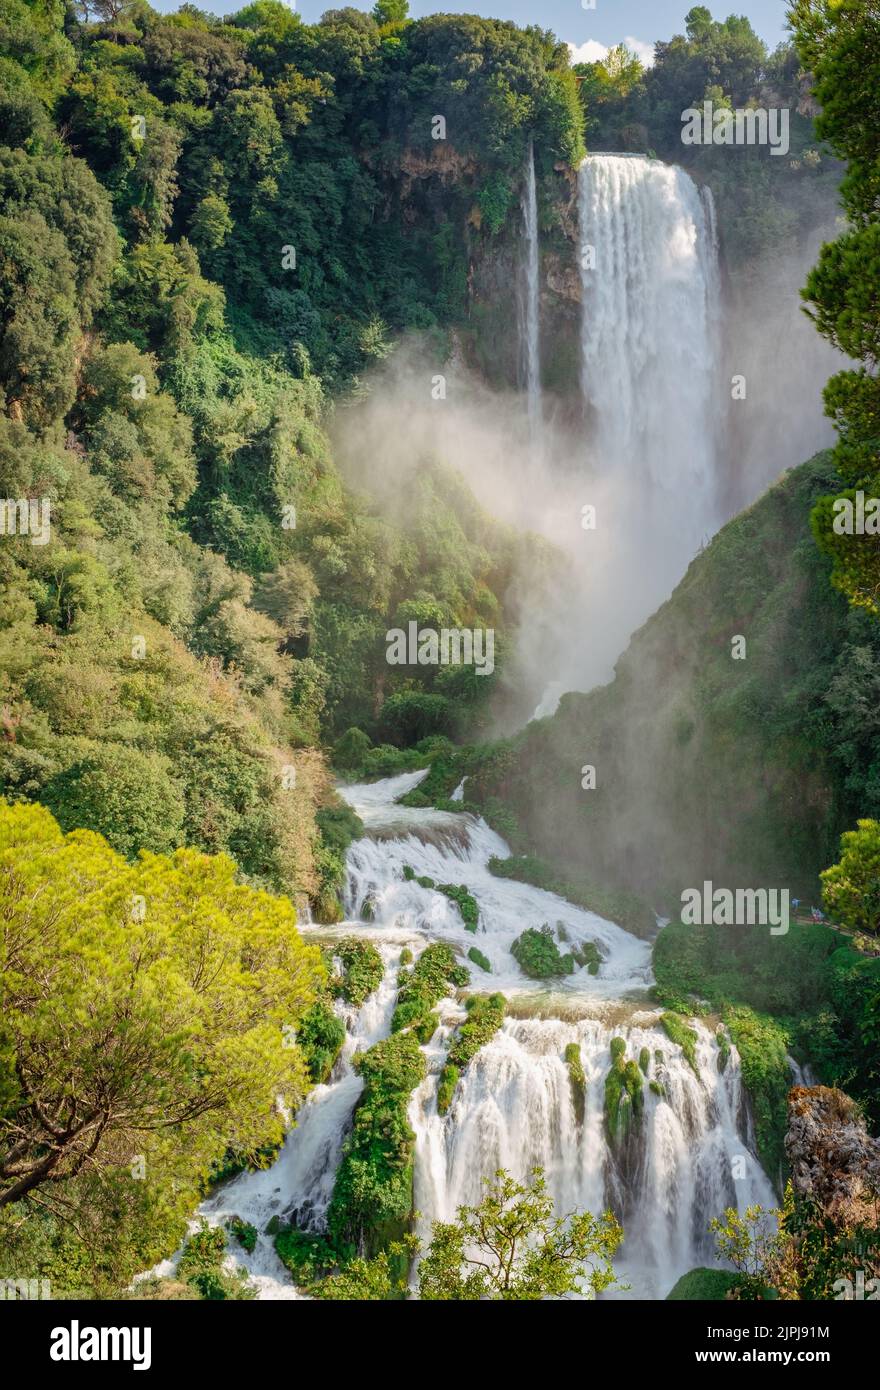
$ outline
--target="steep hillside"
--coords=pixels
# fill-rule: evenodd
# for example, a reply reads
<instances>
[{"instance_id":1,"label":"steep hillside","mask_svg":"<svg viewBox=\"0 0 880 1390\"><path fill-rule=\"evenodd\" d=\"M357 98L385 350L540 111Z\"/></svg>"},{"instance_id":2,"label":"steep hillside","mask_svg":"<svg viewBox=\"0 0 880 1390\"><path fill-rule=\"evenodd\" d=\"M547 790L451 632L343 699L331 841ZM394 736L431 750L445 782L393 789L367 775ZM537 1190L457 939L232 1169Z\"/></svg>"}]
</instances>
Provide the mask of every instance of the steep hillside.
<instances>
[{"instance_id":1,"label":"steep hillside","mask_svg":"<svg viewBox=\"0 0 880 1390\"><path fill-rule=\"evenodd\" d=\"M818 901L818 874L835 856L839 834L860 815L876 815L880 805L880 768L877 758L880 633L872 620L850 609L828 584L828 566L809 534L812 501L835 484L828 455L821 455L789 473L752 508L728 524L694 562L668 602L640 630L619 662L613 683L587 694L567 693L554 717L530 724L521 736L488 752L467 785L469 801L497 798L515 817L513 836L568 874L640 891L659 910L674 910L681 889L711 879L726 886L788 886L794 895ZM596 789L582 788L582 769L596 767Z\"/></svg>"}]
</instances>

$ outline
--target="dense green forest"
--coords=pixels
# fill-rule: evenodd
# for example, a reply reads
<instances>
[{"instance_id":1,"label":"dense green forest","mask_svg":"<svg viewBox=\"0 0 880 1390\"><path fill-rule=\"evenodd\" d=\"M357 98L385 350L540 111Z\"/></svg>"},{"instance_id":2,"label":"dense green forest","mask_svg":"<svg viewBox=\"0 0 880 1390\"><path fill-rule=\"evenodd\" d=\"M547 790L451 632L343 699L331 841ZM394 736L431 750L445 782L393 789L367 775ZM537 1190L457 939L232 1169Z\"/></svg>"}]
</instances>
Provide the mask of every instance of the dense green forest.
<instances>
[{"instance_id":1,"label":"dense green forest","mask_svg":"<svg viewBox=\"0 0 880 1390\"><path fill-rule=\"evenodd\" d=\"M383 975L378 952L353 938L323 953L296 930L297 915L338 923L347 848L363 827L334 791L335 772L373 778L431 765L410 806L444 805L464 775L467 801L507 837L518 859L497 872L559 892L646 935L691 880L788 877L806 900L824 895L835 926L798 927L771 958L757 941L665 928L655 945L656 992L671 1040L689 1036L678 1014L717 1013L740 1050L767 1172L782 1173L788 1050L846 1089L878 1124L879 963L863 941L880 928L877 537L835 532L833 498L877 485L878 20L863 0L795 0L793 42L770 54L746 21L695 7L648 71L625 49L573 70L566 46L542 28L455 14L410 21L400 0L331 11L309 26L279 0L258 0L222 21L187 3L165 17L141 0L0 0L0 498L39 500L51 540L21 527L0 537L0 903L4 1016L0 1031L0 1277L28 1268L76 1296L111 1297L180 1243L197 1202L220 1176L270 1161L310 1087L328 1078L345 1036L333 1000L362 1005ZM716 191L732 293L812 231L814 205L841 184L848 229L825 247L803 295L819 330L858 364L830 381L825 402L841 438L723 530L620 661L613 685L564 697L558 713L505 742L491 739L517 630L517 581L527 572L536 588L561 562L548 543L496 521L426 439L392 516L340 474L329 441L333 418L370 394L372 369L413 344L439 370L458 353L490 381L513 386L509 304L488 293L517 247L524 162L533 145L546 264L574 264L573 174L588 147L642 152L681 162ZM398 1297L411 1243L413 1142L406 1114L443 993L471 982L451 948L432 944L401 978L392 1032L357 1062L365 1085L331 1203L329 1242L277 1230L278 1256L318 1297ZM571 1262L540 1179L528 1190L501 1174L482 1204L436 1230L421 1266L422 1298L536 1297L582 1291L605 1289L622 1232L613 1217L581 1218ZM792 158L723 160L716 148L682 154L680 110L703 101L793 107ZM495 630L495 669L388 666L385 632L409 624ZM547 1268L462 1273L476 1227L507 1229L511 1211L547 1240ZM170 1297L252 1297L222 1265L224 1241L205 1230L190 1236ZM502 996L472 998L443 1071L446 1107L463 1070L505 1019ZM587 754L609 774L592 800L581 797L576 773ZM747 632L752 660L730 676L729 641ZM463 887L441 885L474 928L478 905ZM555 390L572 391L572 369L545 365Z\"/></svg>"}]
</instances>

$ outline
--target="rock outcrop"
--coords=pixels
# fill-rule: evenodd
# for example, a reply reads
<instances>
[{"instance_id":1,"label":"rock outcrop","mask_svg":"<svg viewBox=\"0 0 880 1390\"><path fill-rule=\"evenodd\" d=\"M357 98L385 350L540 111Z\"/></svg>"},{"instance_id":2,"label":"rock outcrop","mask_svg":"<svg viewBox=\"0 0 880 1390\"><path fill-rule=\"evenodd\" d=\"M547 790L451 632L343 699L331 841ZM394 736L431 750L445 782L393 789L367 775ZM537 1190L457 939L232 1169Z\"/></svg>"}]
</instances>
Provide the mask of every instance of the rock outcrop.
<instances>
[{"instance_id":1,"label":"rock outcrop","mask_svg":"<svg viewBox=\"0 0 880 1390\"><path fill-rule=\"evenodd\" d=\"M797 1194L814 1200L835 1224L849 1227L880 1222L880 1139L871 1138L856 1103L839 1090L823 1086L793 1088L789 1097L789 1124L785 1144L791 1168L793 1186Z\"/></svg>"}]
</instances>

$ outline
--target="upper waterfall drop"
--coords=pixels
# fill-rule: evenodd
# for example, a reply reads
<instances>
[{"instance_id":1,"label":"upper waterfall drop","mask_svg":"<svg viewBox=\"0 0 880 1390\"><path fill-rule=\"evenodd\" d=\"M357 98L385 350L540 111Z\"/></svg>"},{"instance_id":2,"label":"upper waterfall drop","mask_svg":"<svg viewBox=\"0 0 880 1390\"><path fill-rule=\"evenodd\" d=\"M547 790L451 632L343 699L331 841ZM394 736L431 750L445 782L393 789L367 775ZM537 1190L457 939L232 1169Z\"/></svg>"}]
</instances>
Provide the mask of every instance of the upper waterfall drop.
<instances>
[{"instance_id":1,"label":"upper waterfall drop","mask_svg":"<svg viewBox=\"0 0 880 1390\"><path fill-rule=\"evenodd\" d=\"M539 443L542 421L542 411L539 330L539 249L536 182L533 144L530 140L526 169L525 189L522 201L523 225L526 251L525 273L523 352L530 436L533 447Z\"/></svg>"},{"instance_id":2,"label":"upper waterfall drop","mask_svg":"<svg viewBox=\"0 0 880 1390\"><path fill-rule=\"evenodd\" d=\"M582 388L590 413L595 470L599 476L625 472L645 523L667 530L671 509L685 565L701 542L717 528L721 518L718 480L719 350L720 297L716 231L711 195L704 196L683 169L641 156L602 154L587 156L579 168L582 302Z\"/></svg>"}]
</instances>

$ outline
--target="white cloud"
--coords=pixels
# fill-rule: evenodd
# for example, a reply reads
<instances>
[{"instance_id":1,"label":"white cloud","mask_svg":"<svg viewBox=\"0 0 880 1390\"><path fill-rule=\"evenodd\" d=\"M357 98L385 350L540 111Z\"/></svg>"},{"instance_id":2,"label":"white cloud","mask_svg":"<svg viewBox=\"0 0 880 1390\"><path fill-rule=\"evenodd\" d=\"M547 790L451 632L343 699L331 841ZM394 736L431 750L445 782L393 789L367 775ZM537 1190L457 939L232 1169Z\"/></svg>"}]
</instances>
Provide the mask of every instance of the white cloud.
<instances>
[{"instance_id":1,"label":"white cloud","mask_svg":"<svg viewBox=\"0 0 880 1390\"><path fill-rule=\"evenodd\" d=\"M645 68L650 67L654 65L655 51L655 44L643 41L631 36L627 36L624 40L626 47L637 55Z\"/></svg>"},{"instance_id":2,"label":"white cloud","mask_svg":"<svg viewBox=\"0 0 880 1390\"><path fill-rule=\"evenodd\" d=\"M572 64L581 63L591 63L599 61L605 57L610 50L604 45L592 39L578 46L568 43Z\"/></svg>"},{"instance_id":3,"label":"white cloud","mask_svg":"<svg viewBox=\"0 0 880 1390\"><path fill-rule=\"evenodd\" d=\"M589 40L580 45L566 43L570 51L572 64L597 62L605 58L609 51L609 47L594 40ZM643 41L631 36L627 36L622 40L626 47L637 55L645 67L651 67L654 62L654 44Z\"/></svg>"}]
</instances>

